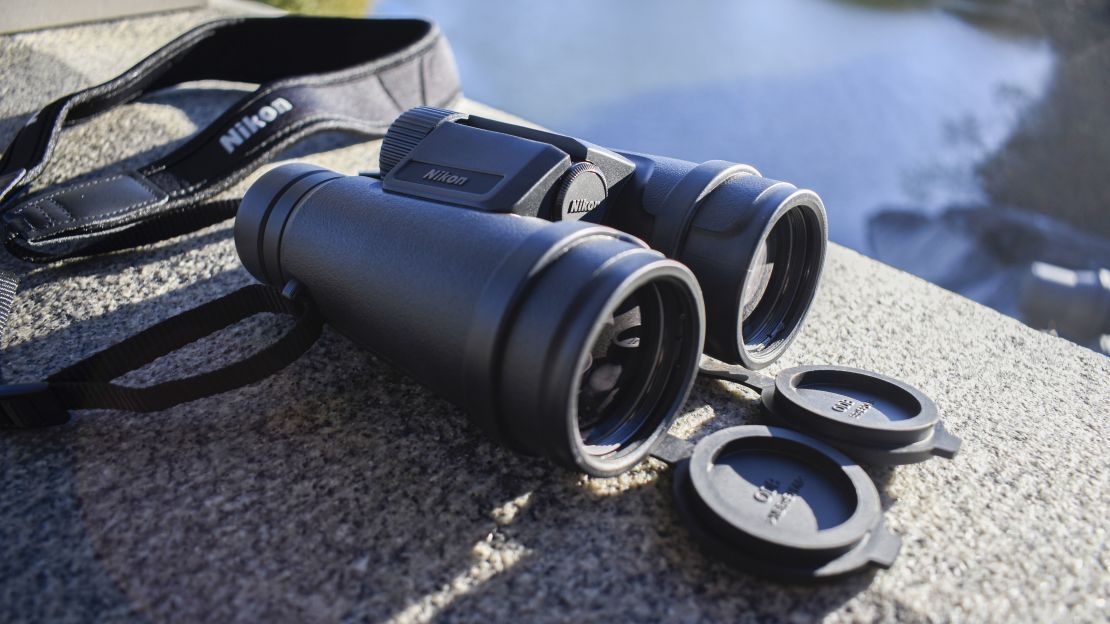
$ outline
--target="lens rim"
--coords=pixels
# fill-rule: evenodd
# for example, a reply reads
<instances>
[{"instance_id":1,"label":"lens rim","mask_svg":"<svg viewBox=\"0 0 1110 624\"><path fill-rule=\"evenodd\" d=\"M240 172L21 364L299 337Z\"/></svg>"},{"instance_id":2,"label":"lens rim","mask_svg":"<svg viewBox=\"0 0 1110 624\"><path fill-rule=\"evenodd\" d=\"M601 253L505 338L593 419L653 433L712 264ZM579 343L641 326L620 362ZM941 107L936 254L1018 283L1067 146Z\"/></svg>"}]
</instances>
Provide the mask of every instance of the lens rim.
<instances>
[{"instance_id":1,"label":"lens rim","mask_svg":"<svg viewBox=\"0 0 1110 624\"><path fill-rule=\"evenodd\" d=\"M575 365L566 395L566 430L571 443L575 463L584 471L594 476L611 476L625 472L647 456L655 442L673 423L692 388L704 341L704 305L695 278L686 267L675 261L660 259L628 276L609 296L594 318L593 326L576 347ZM633 421L637 425L616 450L602 455L592 452L582 436L578 418L578 396L581 389L582 375L593 345L602 332L608 319L621 304L644 287L654 287L660 315L659 338L655 356L658 360L640 387L632 408L642 414L621 419L620 430L627 430ZM675 335L668 338L667 331Z\"/></svg>"},{"instance_id":2,"label":"lens rim","mask_svg":"<svg viewBox=\"0 0 1110 624\"><path fill-rule=\"evenodd\" d=\"M640 342L633 357L635 361L631 364L632 376L625 380L625 387L617 390L616 400L603 410L606 414L596 418L587 431L581 418L582 392L587 373L595 362L592 353L597 341L602 338L600 333L590 341L579 364L578 383L575 405L579 431L588 452L598 456L607 456L608 452L596 452L596 448L622 444L631 435L635 435L642 426L645 418L638 413L647 396L658 393L659 364L665 354L663 337L666 319L665 306L659 284L650 283L634 291L617 305L618 310L634 298L640 311ZM602 331L608 326L608 318L602 317L600 327Z\"/></svg>"},{"instance_id":3,"label":"lens rim","mask_svg":"<svg viewBox=\"0 0 1110 624\"><path fill-rule=\"evenodd\" d=\"M742 315L744 291L754 257L749 258L736 292L736 338L741 363L750 368L762 368L779 358L796 338L809 312L819 284L827 249L827 222L823 205L817 195L807 190L796 190L778 204L762 229L753 249L757 249L767 241L780 224L790 228L788 239L775 241L777 257L785 255L785 267L777 258L769 284L756 307L746 320ZM754 331L745 327L753 317L759 321ZM771 305L769 309L760 311L766 305Z\"/></svg>"},{"instance_id":4,"label":"lens rim","mask_svg":"<svg viewBox=\"0 0 1110 624\"><path fill-rule=\"evenodd\" d=\"M501 311L495 375L496 413L490 420L498 424L506 444L519 452L546 457L569 469L600 477L619 475L641 461L681 408L695 380L705 335L705 307L697 280L687 267L647 248L643 242L609 228L577 221L560 224L572 230L573 243L566 246L548 238L548 249L556 249L558 253L541 267L516 267L515 304ZM665 290L663 300L675 302L671 309L688 311L673 333L681 348L674 360L676 373L669 376L664 399L654 406L663 417L633 450L600 457L588 451L578 429L577 406L584 352L589 351L614 310L642 285L657 280L673 281L673 288Z\"/></svg>"}]
</instances>

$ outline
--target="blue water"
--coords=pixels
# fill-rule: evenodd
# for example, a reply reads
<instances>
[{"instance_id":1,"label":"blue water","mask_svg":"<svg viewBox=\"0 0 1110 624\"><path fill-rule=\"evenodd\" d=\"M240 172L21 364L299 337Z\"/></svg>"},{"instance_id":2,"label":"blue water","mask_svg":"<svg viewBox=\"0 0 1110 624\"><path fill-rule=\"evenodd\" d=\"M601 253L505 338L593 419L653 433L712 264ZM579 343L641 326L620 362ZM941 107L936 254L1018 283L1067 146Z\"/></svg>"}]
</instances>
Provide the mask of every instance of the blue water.
<instances>
[{"instance_id":1,"label":"blue water","mask_svg":"<svg viewBox=\"0 0 1110 624\"><path fill-rule=\"evenodd\" d=\"M1058 57L1045 37L1009 3L982 0L922 0L913 3L873 0L606 1L566 0L555 3L509 1L383 0L374 7L376 15L424 15L436 20L453 43L466 95L549 127L602 145L694 160L725 159L754 165L766 176L816 190L827 204L831 239L941 285L1033 325L1110 354L1109 290L1069 293L1046 302L1029 268L1038 261L1085 271L1110 266L1110 242L1055 221L1051 215L1028 214L991 201L976 174L978 167L1001 150L1025 119L1035 118L1057 71ZM1059 180L1055 192L1066 198L1071 181Z\"/></svg>"},{"instance_id":2,"label":"blue water","mask_svg":"<svg viewBox=\"0 0 1110 624\"><path fill-rule=\"evenodd\" d=\"M1043 97L1052 75L1054 54L1043 39L974 25L955 14L935 8L879 9L826 0L763 0L700 2L638 1L533 3L508 1L385 0L374 7L378 15L427 15L437 20L453 44L467 96L599 144L696 160L725 159L753 164L764 174L816 190L828 205L831 239L868 254L866 224L880 207L909 204L926 213L949 204L983 199L973 168L1008 138L1023 110Z\"/></svg>"}]
</instances>

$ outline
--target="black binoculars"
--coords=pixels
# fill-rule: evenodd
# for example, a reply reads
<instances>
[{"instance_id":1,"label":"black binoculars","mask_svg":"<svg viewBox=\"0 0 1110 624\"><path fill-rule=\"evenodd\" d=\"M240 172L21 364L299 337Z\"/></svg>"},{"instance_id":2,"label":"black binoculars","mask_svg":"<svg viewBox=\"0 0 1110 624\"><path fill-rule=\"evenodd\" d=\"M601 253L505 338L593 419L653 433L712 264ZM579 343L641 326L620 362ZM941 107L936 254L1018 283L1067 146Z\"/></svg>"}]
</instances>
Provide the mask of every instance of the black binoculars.
<instances>
[{"instance_id":1,"label":"black binoculars","mask_svg":"<svg viewBox=\"0 0 1110 624\"><path fill-rule=\"evenodd\" d=\"M463 408L497 440L518 451L543 456L592 475L609 476L628 470L648 453L681 408L696 377L702 353L756 370L778 359L800 328L814 295L826 252L827 226L823 205L815 193L763 177L749 166L720 161L701 163L609 150L574 138L440 109L411 108L393 123L383 142L379 175L349 176L302 164L283 165L262 176L246 193L236 218L235 239L241 261L255 277L271 285L305 290L330 325Z\"/></svg>"}]
</instances>

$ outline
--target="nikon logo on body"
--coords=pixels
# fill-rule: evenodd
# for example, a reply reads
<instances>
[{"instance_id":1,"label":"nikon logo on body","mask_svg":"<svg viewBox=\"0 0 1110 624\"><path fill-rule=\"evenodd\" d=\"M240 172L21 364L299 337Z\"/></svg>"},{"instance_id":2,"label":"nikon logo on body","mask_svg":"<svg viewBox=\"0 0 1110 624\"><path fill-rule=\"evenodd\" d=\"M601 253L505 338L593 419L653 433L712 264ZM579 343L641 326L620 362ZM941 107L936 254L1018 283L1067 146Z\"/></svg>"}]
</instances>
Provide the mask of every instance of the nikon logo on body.
<instances>
[{"instance_id":1,"label":"nikon logo on body","mask_svg":"<svg viewBox=\"0 0 1110 624\"><path fill-rule=\"evenodd\" d=\"M576 199L571 201L567 209L567 213L585 213L590 211L597 207L601 203L600 200Z\"/></svg>"},{"instance_id":2,"label":"nikon logo on body","mask_svg":"<svg viewBox=\"0 0 1110 624\"><path fill-rule=\"evenodd\" d=\"M454 174L450 171L439 169L431 169L422 176L423 179L441 183L462 186L468 181L467 177Z\"/></svg>"},{"instance_id":3,"label":"nikon logo on body","mask_svg":"<svg viewBox=\"0 0 1110 624\"><path fill-rule=\"evenodd\" d=\"M265 127L283 114L289 112L295 107L285 98L278 97L268 104L263 106L253 115L246 115L233 125L231 129L220 138L220 146L230 155L250 137Z\"/></svg>"}]
</instances>

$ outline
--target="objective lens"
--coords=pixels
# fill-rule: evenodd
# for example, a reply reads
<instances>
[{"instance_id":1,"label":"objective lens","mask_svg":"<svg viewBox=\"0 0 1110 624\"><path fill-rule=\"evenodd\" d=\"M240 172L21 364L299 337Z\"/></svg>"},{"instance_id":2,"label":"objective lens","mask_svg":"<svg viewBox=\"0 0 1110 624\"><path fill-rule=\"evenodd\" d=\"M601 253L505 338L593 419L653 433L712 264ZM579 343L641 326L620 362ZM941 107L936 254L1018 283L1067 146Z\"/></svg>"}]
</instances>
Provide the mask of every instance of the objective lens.
<instances>
[{"instance_id":1,"label":"objective lens","mask_svg":"<svg viewBox=\"0 0 1110 624\"><path fill-rule=\"evenodd\" d=\"M799 205L785 212L758 247L748 268L745 282L742 288L740 331L746 353L753 361L768 361L776 357L785 346L787 340L799 326L812 298L822 263L821 226L814 211L805 205Z\"/></svg>"}]
</instances>

